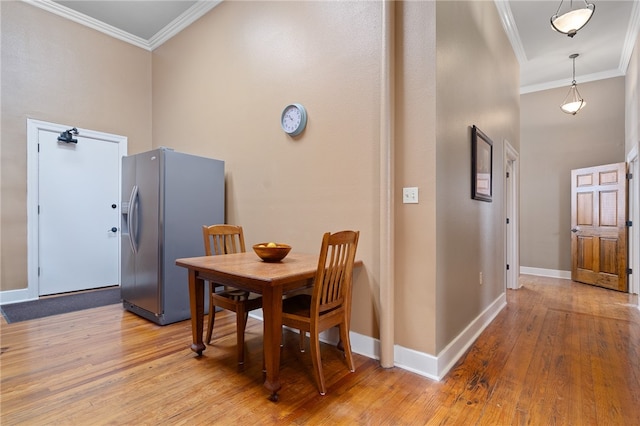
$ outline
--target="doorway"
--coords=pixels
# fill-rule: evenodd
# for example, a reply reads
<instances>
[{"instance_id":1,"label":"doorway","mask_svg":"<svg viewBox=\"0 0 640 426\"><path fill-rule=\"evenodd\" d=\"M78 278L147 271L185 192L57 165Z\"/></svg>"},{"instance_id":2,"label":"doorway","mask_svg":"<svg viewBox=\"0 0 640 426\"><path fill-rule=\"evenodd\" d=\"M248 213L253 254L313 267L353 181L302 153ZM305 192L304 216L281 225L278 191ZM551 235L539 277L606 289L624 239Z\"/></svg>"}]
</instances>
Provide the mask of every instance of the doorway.
<instances>
[{"instance_id":1,"label":"doorway","mask_svg":"<svg viewBox=\"0 0 640 426\"><path fill-rule=\"evenodd\" d=\"M33 297L118 285L120 273L120 191L121 159L127 152L127 137L82 129L68 133L70 126L27 119L28 155L27 173L28 253L28 291Z\"/></svg>"},{"instance_id":2,"label":"doorway","mask_svg":"<svg viewBox=\"0 0 640 426\"><path fill-rule=\"evenodd\" d=\"M505 238L505 253L506 257L505 262L505 280L507 289L517 289L520 287L519 282L519 272L520 268L519 257L519 212L518 208L519 202L519 174L518 153L510 144L507 140L504 140L504 152L505 174L504 178L505 198L505 213L504 222L506 227Z\"/></svg>"},{"instance_id":3,"label":"doorway","mask_svg":"<svg viewBox=\"0 0 640 426\"><path fill-rule=\"evenodd\" d=\"M636 145L627 155L628 171L631 177L628 181L628 189L629 197L628 201L629 215L628 217L631 222L629 237L629 251L628 256L629 262L628 266L632 271L629 277L629 292L635 294L640 294L640 159L638 149L640 145ZM640 309L640 297L637 305Z\"/></svg>"},{"instance_id":4,"label":"doorway","mask_svg":"<svg viewBox=\"0 0 640 426\"><path fill-rule=\"evenodd\" d=\"M620 291L627 292L627 166L625 162L571 170L571 253L572 265L571 280Z\"/></svg>"}]
</instances>

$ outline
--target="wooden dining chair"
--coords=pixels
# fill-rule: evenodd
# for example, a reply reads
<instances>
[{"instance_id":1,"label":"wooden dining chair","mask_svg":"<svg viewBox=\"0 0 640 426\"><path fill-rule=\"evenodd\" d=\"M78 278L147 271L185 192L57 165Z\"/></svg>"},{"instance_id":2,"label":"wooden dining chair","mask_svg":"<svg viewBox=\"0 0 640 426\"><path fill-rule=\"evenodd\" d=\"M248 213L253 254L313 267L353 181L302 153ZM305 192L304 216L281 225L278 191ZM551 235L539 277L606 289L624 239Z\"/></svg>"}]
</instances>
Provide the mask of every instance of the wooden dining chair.
<instances>
[{"instance_id":1,"label":"wooden dining chair","mask_svg":"<svg viewBox=\"0 0 640 426\"><path fill-rule=\"evenodd\" d=\"M262 299L261 295L238 289L210 282L209 293L209 318L206 339L207 344L211 343L213 327L215 320L216 306L236 313L237 345L237 356L238 364L244 364L244 335L249 311L262 308ZM209 256L245 252L245 246L243 230L241 226L222 224L202 226L205 249L205 254Z\"/></svg>"},{"instance_id":2,"label":"wooden dining chair","mask_svg":"<svg viewBox=\"0 0 640 426\"><path fill-rule=\"evenodd\" d=\"M359 231L343 231L332 234L327 232L323 237L316 274L314 280L312 294L300 294L283 300L282 324L300 330L302 343L306 333L310 332L310 345L314 374L318 389L321 395L325 395L326 389L322 368L320 350L319 333L332 327L339 326L340 338L349 370L355 371L351 350L349 335L349 328L351 305L353 268L359 236Z\"/></svg>"}]
</instances>

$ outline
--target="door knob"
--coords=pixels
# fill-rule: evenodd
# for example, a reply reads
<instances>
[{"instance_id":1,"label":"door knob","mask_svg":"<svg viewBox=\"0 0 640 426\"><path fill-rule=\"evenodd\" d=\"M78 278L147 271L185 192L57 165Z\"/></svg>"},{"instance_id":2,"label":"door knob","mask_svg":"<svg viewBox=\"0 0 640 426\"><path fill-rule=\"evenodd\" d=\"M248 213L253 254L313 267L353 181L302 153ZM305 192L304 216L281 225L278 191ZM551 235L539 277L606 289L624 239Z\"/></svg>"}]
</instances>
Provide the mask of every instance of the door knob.
<instances>
[{"instance_id":1,"label":"door knob","mask_svg":"<svg viewBox=\"0 0 640 426\"><path fill-rule=\"evenodd\" d=\"M571 232L575 233L579 231L579 229L577 228L573 228L572 227Z\"/></svg>"},{"instance_id":2,"label":"door knob","mask_svg":"<svg viewBox=\"0 0 640 426\"><path fill-rule=\"evenodd\" d=\"M113 227L110 229L112 233L113 231L114 233L117 232L118 229L116 227Z\"/></svg>"}]
</instances>

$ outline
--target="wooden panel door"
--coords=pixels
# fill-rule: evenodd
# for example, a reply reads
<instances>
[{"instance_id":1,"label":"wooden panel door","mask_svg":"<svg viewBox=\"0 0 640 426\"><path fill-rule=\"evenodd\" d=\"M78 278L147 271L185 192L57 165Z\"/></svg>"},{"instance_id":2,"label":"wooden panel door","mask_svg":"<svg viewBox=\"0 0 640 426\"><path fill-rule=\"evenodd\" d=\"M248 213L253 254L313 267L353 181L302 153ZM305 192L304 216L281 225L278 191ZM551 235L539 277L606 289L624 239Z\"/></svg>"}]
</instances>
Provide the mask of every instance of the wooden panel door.
<instances>
[{"instance_id":1,"label":"wooden panel door","mask_svg":"<svg viewBox=\"0 0 640 426\"><path fill-rule=\"evenodd\" d=\"M571 181L572 200L571 205L571 220L572 280L621 291L627 291L627 229L626 225L627 211L627 195L626 162L572 170Z\"/></svg>"}]
</instances>

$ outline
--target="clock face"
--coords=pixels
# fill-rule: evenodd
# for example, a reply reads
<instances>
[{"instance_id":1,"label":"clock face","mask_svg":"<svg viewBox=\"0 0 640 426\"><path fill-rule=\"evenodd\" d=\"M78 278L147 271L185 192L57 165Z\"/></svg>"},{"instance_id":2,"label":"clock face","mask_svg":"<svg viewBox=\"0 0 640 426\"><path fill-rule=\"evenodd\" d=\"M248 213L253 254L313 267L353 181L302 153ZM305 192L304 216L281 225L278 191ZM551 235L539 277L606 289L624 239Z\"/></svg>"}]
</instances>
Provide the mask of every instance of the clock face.
<instances>
[{"instance_id":1,"label":"clock face","mask_svg":"<svg viewBox=\"0 0 640 426\"><path fill-rule=\"evenodd\" d=\"M281 125L283 130L288 134L292 136L295 136L301 133L305 128L307 119L305 108L299 104L290 104L283 110L281 118Z\"/></svg>"}]
</instances>

